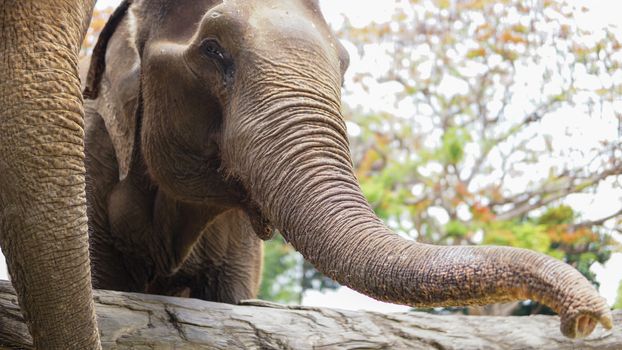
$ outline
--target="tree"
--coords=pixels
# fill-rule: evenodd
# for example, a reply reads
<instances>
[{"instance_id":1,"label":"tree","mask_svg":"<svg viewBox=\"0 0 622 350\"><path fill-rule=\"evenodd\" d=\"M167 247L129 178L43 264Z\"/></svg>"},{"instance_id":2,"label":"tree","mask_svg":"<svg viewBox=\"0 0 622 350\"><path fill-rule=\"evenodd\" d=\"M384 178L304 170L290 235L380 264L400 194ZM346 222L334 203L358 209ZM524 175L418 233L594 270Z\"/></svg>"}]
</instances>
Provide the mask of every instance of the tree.
<instances>
[{"instance_id":1,"label":"tree","mask_svg":"<svg viewBox=\"0 0 622 350\"><path fill-rule=\"evenodd\" d=\"M80 58L84 58L88 57L91 53L97 41L99 34L104 27L109 17L115 9L112 7L106 7L101 9L97 8L94 9L89 28L83 40L81 47L80 54Z\"/></svg>"},{"instance_id":2,"label":"tree","mask_svg":"<svg viewBox=\"0 0 622 350\"><path fill-rule=\"evenodd\" d=\"M363 62L380 54L368 44L377 42L390 64L381 72L356 72L352 79L363 88L377 93L382 88L395 90L393 112L369 113L360 106L349 105L348 114L358 131L352 141L359 177L366 195L378 213L394 229L423 242L439 244L493 244L518 246L543 252L565 260L595 282L590 265L607 261L616 244L604 224L622 215L622 207L595 220L582 220L576 209L563 202L572 194L593 192L605 183L620 188L622 169L620 126L622 115L613 108L620 103L616 100L622 90L622 78L616 74L622 64L620 39L605 28L598 32L589 32L579 27L574 19L576 11L566 3L549 1L531 6L521 1L412 1L397 10L394 22L362 28L343 27L341 35L356 47ZM580 144L564 145L551 125L564 124L563 113L585 114L584 118L602 119L614 132L591 142L588 148ZM620 230L619 221L612 229Z\"/></svg>"}]
</instances>

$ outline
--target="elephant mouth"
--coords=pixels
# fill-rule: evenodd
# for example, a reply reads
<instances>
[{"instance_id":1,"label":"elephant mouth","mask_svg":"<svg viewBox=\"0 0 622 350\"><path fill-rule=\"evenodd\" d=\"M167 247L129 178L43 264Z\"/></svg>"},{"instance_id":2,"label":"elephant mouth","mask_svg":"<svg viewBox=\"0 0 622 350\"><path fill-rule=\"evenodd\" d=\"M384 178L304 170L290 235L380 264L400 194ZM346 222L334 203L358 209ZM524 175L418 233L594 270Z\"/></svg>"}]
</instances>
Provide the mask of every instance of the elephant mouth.
<instances>
[{"instance_id":1,"label":"elephant mouth","mask_svg":"<svg viewBox=\"0 0 622 350\"><path fill-rule=\"evenodd\" d=\"M255 233L260 239L265 241L269 240L273 237L275 233L275 229L272 223L266 217L262 212L258 204L251 199L247 199L243 205L243 209L247 216L250 222Z\"/></svg>"}]
</instances>

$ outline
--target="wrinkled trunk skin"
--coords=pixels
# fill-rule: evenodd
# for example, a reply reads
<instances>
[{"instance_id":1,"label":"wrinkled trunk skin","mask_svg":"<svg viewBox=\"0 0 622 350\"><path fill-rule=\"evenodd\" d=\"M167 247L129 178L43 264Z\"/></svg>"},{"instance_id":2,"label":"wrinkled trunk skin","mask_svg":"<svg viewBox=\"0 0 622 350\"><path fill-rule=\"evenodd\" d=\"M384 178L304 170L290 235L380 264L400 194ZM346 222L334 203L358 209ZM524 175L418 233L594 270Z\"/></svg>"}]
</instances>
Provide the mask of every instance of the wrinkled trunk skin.
<instances>
[{"instance_id":1,"label":"wrinkled trunk skin","mask_svg":"<svg viewBox=\"0 0 622 350\"><path fill-rule=\"evenodd\" d=\"M340 115L339 80L329 62L318 56L306 57L298 53L294 59L277 58L278 65L261 55L248 55L258 69L242 83L261 91L234 97L229 113L242 116L243 122L229 126L225 139L228 152L224 157L233 174L240 177L269 220L277 227L288 241L322 272L341 283L379 300L416 306L442 306L480 304L530 298L545 303L560 313L562 320L561 330L568 337L580 337L589 334L599 320L606 327L612 326L607 304L580 273L565 263L531 251L506 247L436 246L422 244L404 239L390 231L374 213L362 194L353 171L343 119ZM314 68L305 70L301 66Z\"/></svg>"},{"instance_id":2,"label":"wrinkled trunk skin","mask_svg":"<svg viewBox=\"0 0 622 350\"><path fill-rule=\"evenodd\" d=\"M39 349L100 349L93 305L88 250L83 155L83 111L77 69L77 57L82 38L87 27L95 1L60 0L50 1L24 0L4 0L0 5L0 242L7 258L9 269L23 313L29 324L35 347Z\"/></svg>"}]
</instances>

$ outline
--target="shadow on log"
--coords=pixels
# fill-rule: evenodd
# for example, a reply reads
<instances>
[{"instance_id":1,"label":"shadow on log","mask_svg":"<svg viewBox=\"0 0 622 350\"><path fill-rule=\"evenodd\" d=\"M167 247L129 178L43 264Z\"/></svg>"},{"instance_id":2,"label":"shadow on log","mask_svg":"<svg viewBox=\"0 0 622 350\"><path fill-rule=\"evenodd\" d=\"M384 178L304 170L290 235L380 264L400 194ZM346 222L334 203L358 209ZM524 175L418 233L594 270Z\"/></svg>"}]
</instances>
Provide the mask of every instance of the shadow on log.
<instances>
[{"instance_id":1,"label":"shadow on log","mask_svg":"<svg viewBox=\"0 0 622 350\"><path fill-rule=\"evenodd\" d=\"M614 313L615 325L613 331L605 331L599 327L588 339L574 341L563 337L559 330L559 318L550 316L508 317L465 316L439 316L416 312L388 314L303 307L291 307L259 301L250 301L241 306L207 302L199 300L106 291L96 291L95 296L98 318L104 349L402 349L581 349L622 350L622 311ZM30 338L17 304L15 293L9 282L0 281L0 349L29 348Z\"/></svg>"}]
</instances>

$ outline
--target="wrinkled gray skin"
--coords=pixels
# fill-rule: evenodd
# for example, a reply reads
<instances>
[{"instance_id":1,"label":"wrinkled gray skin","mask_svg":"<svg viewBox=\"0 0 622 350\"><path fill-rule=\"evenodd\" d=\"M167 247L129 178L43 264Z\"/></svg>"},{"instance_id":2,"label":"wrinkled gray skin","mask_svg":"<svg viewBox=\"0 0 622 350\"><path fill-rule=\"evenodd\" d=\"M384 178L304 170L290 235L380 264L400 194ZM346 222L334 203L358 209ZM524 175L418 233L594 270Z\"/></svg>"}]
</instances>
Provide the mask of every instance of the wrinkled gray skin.
<instances>
[{"instance_id":1,"label":"wrinkled gray skin","mask_svg":"<svg viewBox=\"0 0 622 350\"><path fill-rule=\"evenodd\" d=\"M79 48L87 28L95 1L61 0L48 1L28 0L2 0L0 4L0 244L7 259L10 276L36 348L41 349L98 349L99 345L92 295L88 243L85 189L83 109L77 67ZM0 323L0 330L6 326Z\"/></svg>"},{"instance_id":2,"label":"wrinkled gray skin","mask_svg":"<svg viewBox=\"0 0 622 350\"><path fill-rule=\"evenodd\" d=\"M261 244L257 237L268 238L273 226L320 271L348 286L380 300L422 306L480 304L524 298L540 300L561 313L563 333L573 338L588 335L600 320L606 328L612 325L607 305L585 278L567 264L530 251L503 247L439 247L407 241L390 232L374 214L362 194L353 172L344 122L340 112L340 88L349 57L326 25L315 0L223 1L163 1L135 2L128 11L119 11L100 40L91 65L85 95L93 99L88 105L86 139L90 225L95 287L188 296L233 303L256 295L261 264Z\"/></svg>"}]
</instances>

